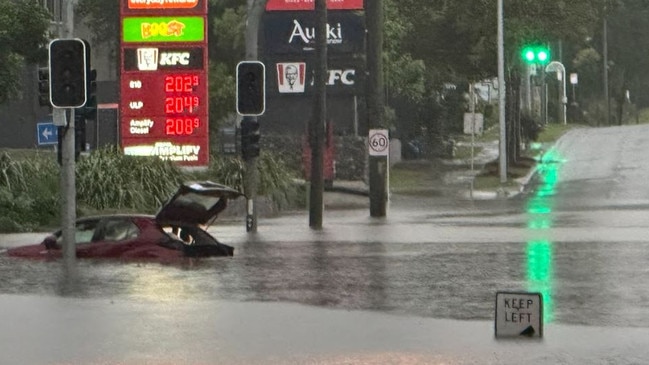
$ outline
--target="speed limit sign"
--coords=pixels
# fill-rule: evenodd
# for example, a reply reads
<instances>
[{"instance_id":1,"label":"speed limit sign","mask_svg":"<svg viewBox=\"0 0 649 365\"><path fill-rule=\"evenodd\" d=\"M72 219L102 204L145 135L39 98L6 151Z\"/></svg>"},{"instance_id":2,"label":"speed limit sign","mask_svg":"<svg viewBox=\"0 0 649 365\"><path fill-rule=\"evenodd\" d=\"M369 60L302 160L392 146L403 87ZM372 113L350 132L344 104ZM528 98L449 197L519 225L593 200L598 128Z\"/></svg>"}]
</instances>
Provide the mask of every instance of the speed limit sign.
<instances>
[{"instance_id":1,"label":"speed limit sign","mask_svg":"<svg viewBox=\"0 0 649 365\"><path fill-rule=\"evenodd\" d=\"M388 129L370 129L369 132L369 137L368 141L369 153L370 156L389 156L389 146Z\"/></svg>"}]
</instances>

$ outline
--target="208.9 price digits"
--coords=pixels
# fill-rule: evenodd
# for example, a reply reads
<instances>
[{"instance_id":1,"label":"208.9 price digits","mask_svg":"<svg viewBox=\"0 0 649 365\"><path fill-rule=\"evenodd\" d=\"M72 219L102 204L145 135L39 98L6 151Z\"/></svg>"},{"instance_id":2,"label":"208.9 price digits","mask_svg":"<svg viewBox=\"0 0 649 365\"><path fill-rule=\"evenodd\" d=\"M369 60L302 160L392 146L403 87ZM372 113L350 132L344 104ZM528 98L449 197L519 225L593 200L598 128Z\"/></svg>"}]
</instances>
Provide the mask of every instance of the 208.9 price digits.
<instances>
[{"instance_id":1,"label":"208.9 price digits","mask_svg":"<svg viewBox=\"0 0 649 365\"><path fill-rule=\"evenodd\" d=\"M199 118L167 118L165 125L165 133L168 135L190 135L194 133L194 130L200 127L200 122Z\"/></svg>"}]
</instances>

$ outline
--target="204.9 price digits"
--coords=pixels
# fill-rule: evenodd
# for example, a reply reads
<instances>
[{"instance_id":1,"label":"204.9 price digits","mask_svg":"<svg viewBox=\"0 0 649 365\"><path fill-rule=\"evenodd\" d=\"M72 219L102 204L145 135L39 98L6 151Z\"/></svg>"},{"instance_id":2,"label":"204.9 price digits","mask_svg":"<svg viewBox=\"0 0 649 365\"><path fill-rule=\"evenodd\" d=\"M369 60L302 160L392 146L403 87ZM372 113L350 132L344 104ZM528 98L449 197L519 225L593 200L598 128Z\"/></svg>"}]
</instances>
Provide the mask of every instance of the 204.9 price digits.
<instances>
[{"instance_id":1,"label":"204.9 price digits","mask_svg":"<svg viewBox=\"0 0 649 365\"><path fill-rule=\"evenodd\" d=\"M167 118L165 125L165 131L166 135L180 135L178 136L187 135L192 135L194 132L194 130L200 127L200 122L199 118Z\"/></svg>"},{"instance_id":2,"label":"204.9 price digits","mask_svg":"<svg viewBox=\"0 0 649 365\"><path fill-rule=\"evenodd\" d=\"M180 114L186 111L190 113L195 113L195 109L199 106L199 97L195 96L180 96L178 97L169 97L165 98L165 113L170 114Z\"/></svg>"}]
</instances>

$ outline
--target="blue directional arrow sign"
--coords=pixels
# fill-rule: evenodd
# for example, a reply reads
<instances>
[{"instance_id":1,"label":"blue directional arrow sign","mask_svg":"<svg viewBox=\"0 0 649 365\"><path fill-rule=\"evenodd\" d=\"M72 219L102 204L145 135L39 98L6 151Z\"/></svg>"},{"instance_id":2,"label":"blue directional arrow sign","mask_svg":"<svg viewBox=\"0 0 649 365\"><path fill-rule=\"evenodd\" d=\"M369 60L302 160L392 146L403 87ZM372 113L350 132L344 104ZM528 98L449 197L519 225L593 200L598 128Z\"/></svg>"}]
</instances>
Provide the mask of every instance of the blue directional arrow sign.
<instances>
[{"instance_id":1,"label":"blue directional arrow sign","mask_svg":"<svg viewBox=\"0 0 649 365\"><path fill-rule=\"evenodd\" d=\"M48 123L37 123L37 135L38 145L50 145L58 143L58 127L55 126L52 121Z\"/></svg>"}]
</instances>

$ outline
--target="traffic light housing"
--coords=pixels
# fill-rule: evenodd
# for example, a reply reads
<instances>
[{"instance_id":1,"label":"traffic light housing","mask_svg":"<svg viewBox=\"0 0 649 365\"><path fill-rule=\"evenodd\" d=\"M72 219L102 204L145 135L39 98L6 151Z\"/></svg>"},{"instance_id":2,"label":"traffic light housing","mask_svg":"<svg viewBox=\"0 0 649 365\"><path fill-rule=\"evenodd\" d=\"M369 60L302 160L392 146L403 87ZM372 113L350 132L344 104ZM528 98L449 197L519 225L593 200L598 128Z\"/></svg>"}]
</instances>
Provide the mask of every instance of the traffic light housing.
<instances>
[{"instance_id":1,"label":"traffic light housing","mask_svg":"<svg viewBox=\"0 0 649 365\"><path fill-rule=\"evenodd\" d=\"M86 151L86 121L84 117L80 116L75 116L75 124L74 128L75 136L75 161L78 160L80 153Z\"/></svg>"},{"instance_id":2,"label":"traffic light housing","mask_svg":"<svg viewBox=\"0 0 649 365\"><path fill-rule=\"evenodd\" d=\"M49 72L49 68L38 68L38 91L39 95L38 98L39 106L51 106L50 99L50 91Z\"/></svg>"},{"instance_id":3,"label":"traffic light housing","mask_svg":"<svg viewBox=\"0 0 649 365\"><path fill-rule=\"evenodd\" d=\"M74 132L75 136L74 155L75 161L78 161L81 152L87 152L86 137L86 121L84 117L79 115L75 114L75 119ZM58 163L61 167L63 165L62 161L63 139L64 134L67 133L70 127L68 126L58 126L58 137L57 160Z\"/></svg>"},{"instance_id":4,"label":"traffic light housing","mask_svg":"<svg viewBox=\"0 0 649 365\"><path fill-rule=\"evenodd\" d=\"M75 38L73 39L56 39L51 42L49 46L49 61L50 99L52 106L60 108L77 108L86 104L87 96L87 86L86 75L88 67L87 57L86 42L80 39Z\"/></svg>"},{"instance_id":5,"label":"traffic light housing","mask_svg":"<svg viewBox=\"0 0 649 365\"><path fill-rule=\"evenodd\" d=\"M535 44L536 45L528 45L523 47L521 51L521 57L524 62L530 64L537 64L544 65L550 62L551 56L550 50L547 46Z\"/></svg>"},{"instance_id":6,"label":"traffic light housing","mask_svg":"<svg viewBox=\"0 0 649 365\"><path fill-rule=\"evenodd\" d=\"M87 71L87 97L86 104L81 107L76 109L75 114L83 116L84 119L91 120L96 120L97 110L97 99L96 95L97 87L96 81L97 73L95 69L91 69Z\"/></svg>"},{"instance_id":7,"label":"traffic light housing","mask_svg":"<svg viewBox=\"0 0 649 365\"><path fill-rule=\"evenodd\" d=\"M241 122L241 148L242 156L244 160L248 160L259 156L260 152L260 147L259 143L260 139L260 126L257 121L246 118Z\"/></svg>"},{"instance_id":8,"label":"traffic light housing","mask_svg":"<svg viewBox=\"0 0 649 365\"><path fill-rule=\"evenodd\" d=\"M237 66L236 78L237 82L236 94L237 98L237 113L244 116L258 116L263 114L265 110L265 68L264 64L258 61L242 61Z\"/></svg>"}]
</instances>

